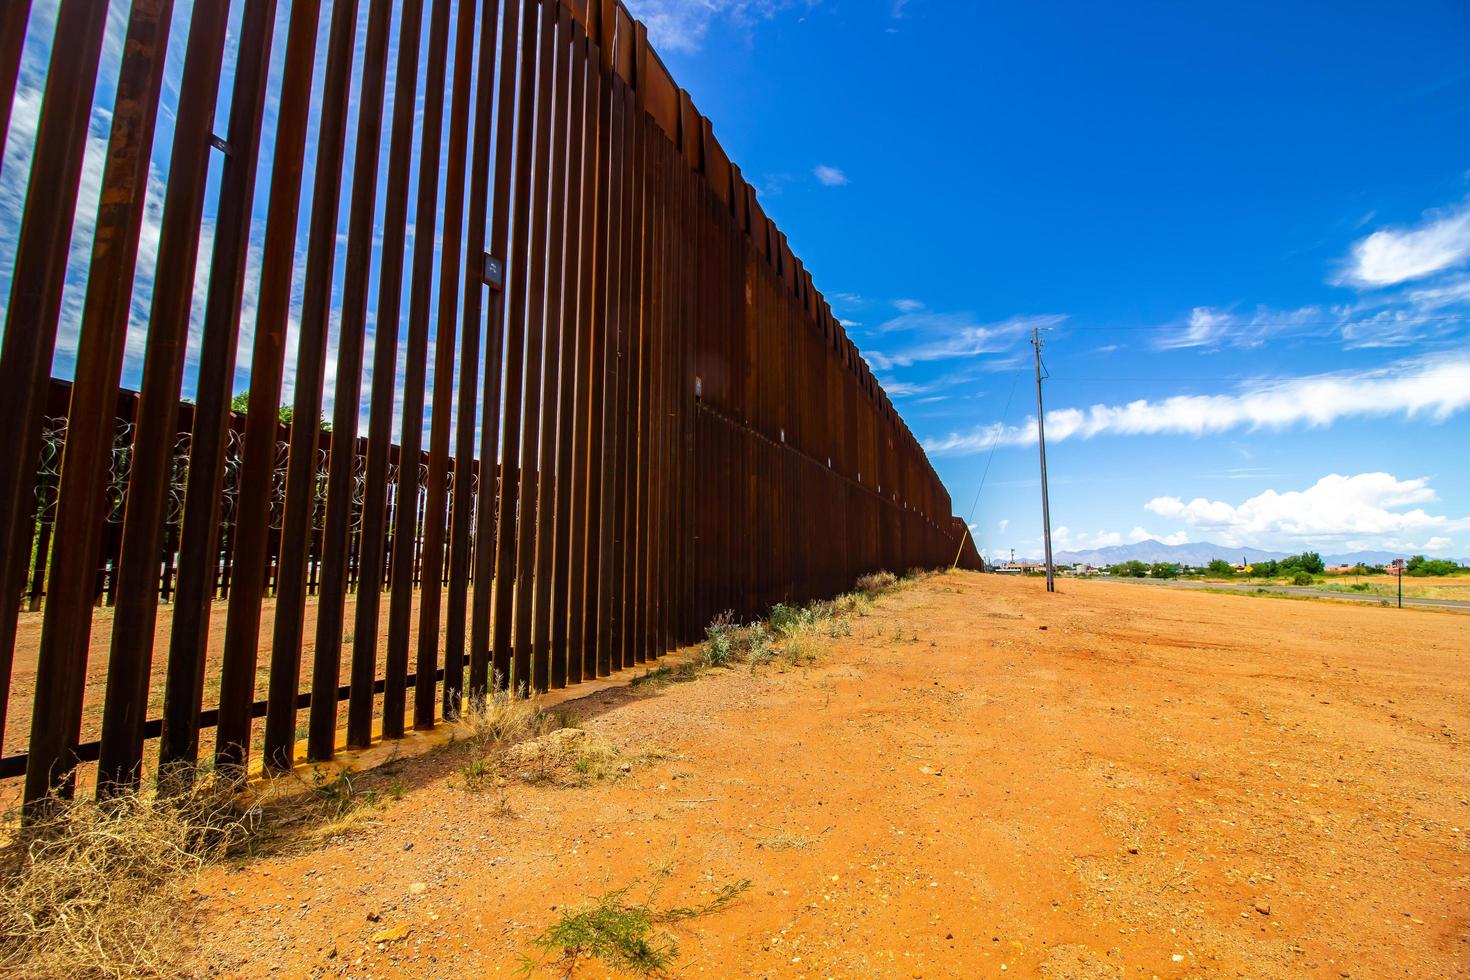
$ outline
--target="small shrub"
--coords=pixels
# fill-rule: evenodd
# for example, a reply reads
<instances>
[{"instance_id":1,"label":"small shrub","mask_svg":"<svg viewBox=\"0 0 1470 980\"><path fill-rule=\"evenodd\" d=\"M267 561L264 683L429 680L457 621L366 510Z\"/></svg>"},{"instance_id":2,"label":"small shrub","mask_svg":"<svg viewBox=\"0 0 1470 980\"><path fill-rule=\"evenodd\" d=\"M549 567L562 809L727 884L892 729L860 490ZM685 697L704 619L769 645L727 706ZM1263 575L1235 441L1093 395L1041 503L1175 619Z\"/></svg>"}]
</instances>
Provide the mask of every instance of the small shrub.
<instances>
[{"instance_id":1,"label":"small shrub","mask_svg":"<svg viewBox=\"0 0 1470 980\"><path fill-rule=\"evenodd\" d=\"M757 623L751 625L746 631L744 639L744 658L749 665L754 668L770 662L775 656L771 636L763 623Z\"/></svg>"},{"instance_id":2,"label":"small shrub","mask_svg":"<svg viewBox=\"0 0 1470 980\"><path fill-rule=\"evenodd\" d=\"M728 611L719 615L706 629L706 640L702 652L703 663L709 667L725 667L735 657L739 640L739 627L733 622L733 613Z\"/></svg>"},{"instance_id":3,"label":"small shrub","mask_svg":"<svg viewBox=\"0 0 1470 980\"><path fill-rule=\"evenodd\" d=\"M889 571L879 571L872 573L866 574L858 578L856 582L857 590L870 598L874 597L891 588L896 584L897 578Z\"/></svg>"},{"instance_id":4,"label":"small shrub","mask_svg":"<svg viewBox=\"0 0 1470 980\"><path fill-rule=\"evenodd\" d=\"M1292 584L1296 586L1310 586L1314 584L1315 580L1312 574L1305 572L1297 572L1292 579Z\"/></svg>"},{"instance_id":5,"label":"small shrub","mask_svg":"<svg viewBox=\"0 0 1470 980\"><path fill-rule=\"evenodd\" d=\"M612 968L641 976L661 975L679 956L679 949L672 935L655 928L660 925L689 920L718 912L733 902L751 886L747 879L723 886L711 901L699 906L660 911L653 907L654 894L641 902L631 902L628 897L636 882L567 913L531 942L534 947L552 958L550 963L561 975L571 976L578 962L586 958L596 959ZM542 964L528 957L522 961L522 972L529 977Z\"/></svg>"},{"instance_id":6,"label":"small shrub","mask_svg":"<svg viewBox=\"0 0 1470 980\"><path fill-rule=\"evenodd\" d=\"M777 603L772 608L767 621L770 628L779 635L788 635L802 626L807 617L804 610L781 603Z\"/></svg>"}]
</instances>

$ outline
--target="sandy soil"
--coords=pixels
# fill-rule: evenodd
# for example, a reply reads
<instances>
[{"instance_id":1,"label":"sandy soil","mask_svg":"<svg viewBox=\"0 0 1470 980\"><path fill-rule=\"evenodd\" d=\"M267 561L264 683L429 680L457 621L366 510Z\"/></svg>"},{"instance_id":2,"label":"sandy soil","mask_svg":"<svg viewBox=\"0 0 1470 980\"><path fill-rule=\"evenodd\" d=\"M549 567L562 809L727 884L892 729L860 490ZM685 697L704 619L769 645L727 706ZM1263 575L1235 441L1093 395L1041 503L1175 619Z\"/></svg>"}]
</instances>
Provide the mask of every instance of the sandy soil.
<instances>
[{"instance_id":1,"label":"sandy soil","mask_svg":"<svg viewBox=\"0 0 1470 980\"><path fill-rule=\"evenodd\" d=\"M636 762L622 779L576 788L512 785L503 798L464 791L457 748L398 763L391 776L402 797L382 803L373 826L314 851L210 871L199 885L204 964L223 974L449 977L511 973L532 939L567 908L633 882L658 887L661 905L694 905L731 880L751 878L753 887L729 910L671 928L681 948L674 975L815 977L1048 976L1443 977L1470 974L1470 645L1461 615L1066 582L1050 597L1038 581L956 573L886 597L810 667L720 671L649 694L620 687L577 702L587 732L608 738ZM576 975L608 976L595 962Z\"/></svg>"}]
</instances>

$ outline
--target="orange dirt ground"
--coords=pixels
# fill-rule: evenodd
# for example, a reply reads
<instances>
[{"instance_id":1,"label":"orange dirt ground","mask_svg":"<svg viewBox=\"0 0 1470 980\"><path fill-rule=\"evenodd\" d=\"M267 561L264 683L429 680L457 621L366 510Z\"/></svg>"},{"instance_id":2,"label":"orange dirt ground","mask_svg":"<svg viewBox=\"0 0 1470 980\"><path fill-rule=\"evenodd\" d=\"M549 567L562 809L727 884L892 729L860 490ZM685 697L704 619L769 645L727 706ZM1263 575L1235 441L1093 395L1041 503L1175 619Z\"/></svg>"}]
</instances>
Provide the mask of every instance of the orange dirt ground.
<instances>
[{"instance_id":1,"label":"orange dirt ground","mask_svg":"<svg viewBox=\"0 0 1470 980\"><path fill-rule=\"evenodd\" d=\"M576 788L512 785L506 798L462 789L455 747L396 764L402 798L382 802L367 828L314 851L208 871L197 887L205 971L239 975L460 977L513 973L533 938L568 908L633 882L659 883L661 907L706 902L721 884L749 877L753 887L726 911L669 927L681 949L674 976L882 977L1040 975L1051 977L1444 977L1470 974L1470 620L1461 615L1062 581L1052 597L1038 580L954 573L885 596L811 666L722 670L651 693L619 687L573 703L586 729L619 745L629 758L659 748L620 780ZM592 961L577 976L609 975Z\"/></svg>"}]
</instances>

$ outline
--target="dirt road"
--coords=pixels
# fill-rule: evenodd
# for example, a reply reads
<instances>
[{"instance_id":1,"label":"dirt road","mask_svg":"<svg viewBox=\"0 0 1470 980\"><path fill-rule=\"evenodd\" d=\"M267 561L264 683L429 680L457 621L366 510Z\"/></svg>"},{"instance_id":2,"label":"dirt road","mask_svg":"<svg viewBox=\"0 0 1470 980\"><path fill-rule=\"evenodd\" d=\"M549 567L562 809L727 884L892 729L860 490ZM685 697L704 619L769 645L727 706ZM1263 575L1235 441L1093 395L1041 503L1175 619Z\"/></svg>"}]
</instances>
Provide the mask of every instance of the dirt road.
<instances>
[{"instance_id":1,"label":"dirt road","mask_svg":"<svg viewBox=\"0 0 1470 980\"><path fill-rule=\"evenodd\" d=\"M956 573L884 598L811 666L716 672L651 693L614 689L577 703L587 733L612 740L631 763L621 778L576 788L514 784L500 795L465 791L456 749L399 764L370 828L312 852L210 871L200 884L203 962L218 973L450 977L511 974L532 939L570 907L636 881L665 906L698 904L727 882L749 878L753 886L727 911L669 927L681 950L673 975L816 977L1026 976L1448 977L1470 973L1470 632L1461 616L1066 581L1049 597L1038 581ZM576 975L609 975L595 962Z\"/></svg>"}]
</instances>

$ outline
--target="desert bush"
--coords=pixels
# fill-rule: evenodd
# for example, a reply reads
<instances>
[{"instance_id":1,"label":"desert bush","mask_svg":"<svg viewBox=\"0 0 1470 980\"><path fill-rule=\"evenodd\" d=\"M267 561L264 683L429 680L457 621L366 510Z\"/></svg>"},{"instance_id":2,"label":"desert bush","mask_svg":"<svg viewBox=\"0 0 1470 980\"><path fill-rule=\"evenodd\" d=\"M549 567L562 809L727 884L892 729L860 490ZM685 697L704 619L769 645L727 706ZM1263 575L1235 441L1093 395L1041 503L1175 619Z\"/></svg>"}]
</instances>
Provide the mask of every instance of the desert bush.
<instances>
[{"instance_id":1,"label":"desert bush","mask_svg":"<svg viewBox=\"0 0 1470 980\"><path fill-rule=\"evenodd\" d=\"M879 571L860 576L856 582L856 590L871 598L893 587L898 579L889 571Z\"/></svg>"},{"instance_id":2,"label":"desert bush","mask_svg":"<svg viewBox=\"0 0 1470 980\"><path fill-rule=\"evenodd\" d=\"M739 642L739 627L734 621L733 612L726 611L715 618L706 628L706 640L702 652L702 661L706 667L722 667L728 665L736 655Z\"/></svg>"},{"instance_id":3,"label":"desert bush","mask_svg":"<svg viewBox=\"0 0 1470 980\"><path fill-rule=\"evenodd\" d=\"M781 603L777 603L772 608L767 620L768 626L779 635L788 635L802 626L810 618L807 610Z\"/></svg>"},{"instance_id":4,"label":"desert bush","mask_svg":"<svg viewBox=\"0 0 1470 980\"><path fill-rule=\"evenodd\" d=\"M1292 584L1296 586L1310 586L1314 584L1315 580L1312 574L1305 572L1297 572L1292 579Z\"/></svg>"},{"instance_id":5,"label":"desert bush","mask_svg":"<svg viewBox=\"0 0 1470 980\"><path fill-rule=\"evenodd\" d=\"M748 879L724 885L709 902L697 906L660 910L655 907L656 891L640 902L629 898L637 882L567 912L531 942L533 946L552 959L545 964L526 957L522 964L523 972L529 976L541 965L551 965L560 975L571 976L580 959L593 958L614 969L641 976L660 976L680 955L674 936L656 927L713 914L724 909L748 889L751 883Z\"/></svg>"}]
</instances>

